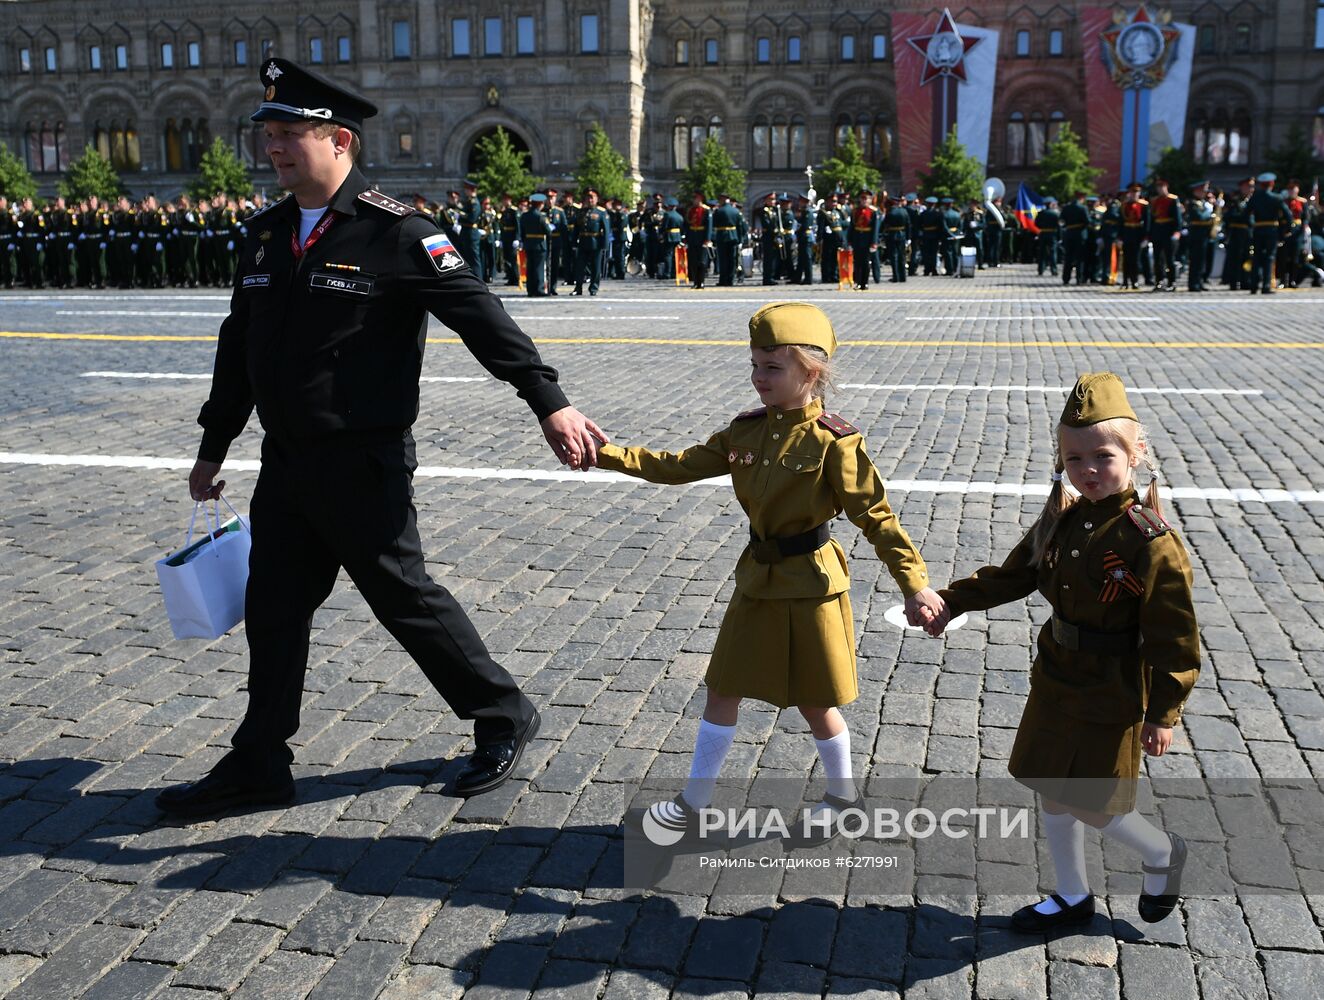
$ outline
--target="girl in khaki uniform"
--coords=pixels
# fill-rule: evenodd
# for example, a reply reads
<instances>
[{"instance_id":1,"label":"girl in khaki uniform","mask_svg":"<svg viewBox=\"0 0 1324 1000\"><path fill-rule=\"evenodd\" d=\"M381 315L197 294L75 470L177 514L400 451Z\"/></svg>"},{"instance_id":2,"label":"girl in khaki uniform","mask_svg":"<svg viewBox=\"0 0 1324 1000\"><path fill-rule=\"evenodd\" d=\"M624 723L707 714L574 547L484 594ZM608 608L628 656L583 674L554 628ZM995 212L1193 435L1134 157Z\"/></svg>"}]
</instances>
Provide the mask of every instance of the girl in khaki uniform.
<instances>
[{"instance_id":1,"label":"girl in khaki uniform","mask_svg":"<svg viewBox=\"0 0 1324 1000\"><path fill-rule=\"evenodd\" d=\"M1037 905L1025 907L1011 918L1015 929L1032 932L1091 920L1095 905L1086 883L1083 822L1141 853L1145 875L1138 912L1149 923L1165 918L1176 905L1188 849L1180 836L1161 832L1134 810L1141 754L1163 755L1199 670L1198 630L1193 608L1190 565L1182 542L1160 515L1156 470L1141 427L1116 374L1083 374L1075 386L1059 422L1053 487L1041 518L1000 566L988 566L940 591L948 606L927 629L938 635L950 616L1021 600L1037 589L1051 603L1053 615L1040 631L1029 695L1009 760L1010 774L1040 794L1043 825L1057 874L1057 891ZM1133 473L1143 462L1151 473L1143 502L1132 485ZM1064 470L1080 497L1070 499L1061 486Z\"/></svg>"},{"instance_id":2,"label":"girl in khaki uniform","mask_svg":"<svg viewBox=\"0 0 1324 1000\"><path fill-rule=\"evenodd\" d=\"M762 307L750 320L752 382L765 406L743 413L701 445L673 453L603 444L598 453L598 466L659 483L676 484L729 475L738 500L750 519L751 541L736 564L734 596L725 614L706 675L708 694L686 789L673 800L650 806L652 819L667 830L694 830L697 810L711 803L713 786L734 738L740 699L752 697L780 707L797 706L811 728L828 780L828 793L816 808L838 811L859 803L851 772L849 732L837 707L853 701L858 693L848 571L843 549L829 537L828 524L843 510L874 546L906 598L907 615L914 625L933 620L942 604L929 586L925 564L888 505L882 480L866 454L863 436L841 417L823 412L822 395L830 380L829 359L837 344L831 323L819 309L806 303L784 302ZM800 838L806 845L827 839L830 825L817 813L821 836Z\"/></svg>"}]
</instances>

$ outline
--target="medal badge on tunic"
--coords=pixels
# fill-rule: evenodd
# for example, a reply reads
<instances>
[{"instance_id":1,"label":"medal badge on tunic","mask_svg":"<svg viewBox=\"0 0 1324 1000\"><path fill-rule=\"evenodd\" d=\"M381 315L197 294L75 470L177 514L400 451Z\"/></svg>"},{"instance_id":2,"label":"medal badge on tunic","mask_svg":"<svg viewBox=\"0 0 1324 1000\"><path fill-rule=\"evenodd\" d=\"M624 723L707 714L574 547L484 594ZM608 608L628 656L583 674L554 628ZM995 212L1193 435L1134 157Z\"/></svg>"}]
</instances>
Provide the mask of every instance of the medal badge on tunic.
<instances>
[{"instance_id":1,"label":"medal badge on tunic","mask_svg":"<svg viewBox=\"0 0 1324 1000\"><path fill-rule=\"evenodd\" d=\"M1115 601L1124 593L1139 597L1144 591L1143 585L1121 558L1114 552L1110 550L1103 557L1104 583L1099 595L1100 602L1107 603Z\"/></svg>"},{"instance_id":2,"label":"medal badge on tunic","mask_svg":"<svg viewBox=\"0 0 1324 1000\"><path fill-rule=\"evenodd\" d=\"M746 452L743 457L743 464L747 466L754 464L755 456L753 452Z\"/></svg>"}]
</instances>

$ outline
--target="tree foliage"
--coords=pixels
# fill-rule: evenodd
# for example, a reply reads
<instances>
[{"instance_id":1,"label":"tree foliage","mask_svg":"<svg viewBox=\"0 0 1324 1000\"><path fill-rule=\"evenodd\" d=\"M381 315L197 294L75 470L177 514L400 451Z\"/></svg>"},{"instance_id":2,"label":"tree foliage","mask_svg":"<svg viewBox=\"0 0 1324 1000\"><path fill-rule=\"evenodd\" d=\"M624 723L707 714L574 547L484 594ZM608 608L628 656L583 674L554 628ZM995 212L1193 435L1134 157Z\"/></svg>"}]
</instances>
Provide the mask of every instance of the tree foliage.
<instances>
[{"instance_id":1,"label":"tree foliage","mask_svg":"<svg viewBox=\"0 0 1324 1000\"><path fill-rule=\"evenodd\" d=\"M474 148L479 170L467 176L469 180L477 185L479 192L496 200L503 194L509 193L516 201L530 194L543 183L543 179L530 173L527 167L532 154L517 149L505 129L498 126L495 131L479 139Z\"/></svg>"},{"instance_id":2,"label":"tree foliage","mask_svg":"<svg viewBox=\"0 0 1324 1000\"><path fill-rule=\"evenodd\" d=\"M58 184L59 193L68 200L79 201L94 196L104 200L114 201L125 189L120 177L109 160L92 145L88 143L82 155L70 163L66 175Z\"/></svg>"},{"instance_id":3,"label":"tree foliage","mask_svg":"<svg viewBox=\"0 0 1324 1000\"><path fill-rule=\"evenodd\" d=\"M1052 142L1048 144L1039 165L1038 187L1041 192L1054 196L1064 205L1072 201L1076 192L1095 194L1097 180L1104 170L1090 166L1088 151L1080 144L1080 138L1073 130L1069 122L1064 121Z\"/></svg>"},{"instance_id":4,"label":"tree foliage","mask_svg":"<svg viewBox=\"0 0 1324 1000\"><path fill-rule=\"evenodd\" d=\"M679 195L687 199L695 192L702 192L706 198L713 198L720 194L728 194L734 200L743 201L746 184L746 173L738 167L721 140L710 136L694 158L692 165L682 173L678 183Z\"/></svg>"},{"instance_id":5,"label":"tree foliage","mask_svg":"<svg viewBox=\"0 0 1324 1000\"><path fill-rule=\"evenodd\" d=\"M866 162L853 127L847 131L845 141L835 149L835 154L824 161L820 171L825 192L841 191L853 198L862 190L876 191L881 182L881 173Z\"/></svg>"},{"instance_id":6,"label":"tree foliage","mask_svg":"<svg viewBox=\"0 0 1324 1000\"><path fill-rule=\"evenodd\" d=\"M1173 147L1167 147L1161 153L1145 181L1147 187L1151 189L1156 178L1164 178L1168 183L1169 191L1181 198L1189 191L1191 184L1203 179L1203 169L1190 152Z\"/></svg>"},{"instance_id":7,"label":"tree foliage","mask_svg":"<svg viewBox=\"0 0 1324 1000\"><path fill-rule=\"evenodd\" d=\"M8 198L12 202L20 202L25 198L36 197L37 185L26 167L18 157L14 156L4 144L0 142L0 193Z\"/></svg>"},{"instance_id":8,"label":"tree foliage","mask_svg":"<svg viewBox=\"0 0 1324 1000\"><path fill-rule=\"evenodd\" d=\"M629 167L625 158L615 150L608 136L598 123L594 122L585 152L579 163L575 174L577 185L581 192L590 187L598 192L602 203L614 198L620 198L625 204L633 204L637 189L629 174Z\"/></svg>"},{"instance_id":9,"label":"tree foliage","mask_svg":"<svg viewBox=\"0 0 1324 1000\"><path fill-rule=\"evenodd\" d=\"M1324 164L1314 155L1314 151L1303 127L1298 123L1294 123L1289 130L1282 145L1270 150L1267 157L1268 168L1277 175L1277 185L1280 190L1290 179L1297 179L1307 192L1311 189L1313 182L1324 173Z\"/></svg>"},{"instance_id":10,"label":"tree foliage","mask_svg":"<svg viewBox=\"0 0 1324 1000\"><path fill-rule=\"evenodd\" d=\"M201 157L198 176L189 187L189 194L196 198L210 198L220 192L237 199L253 194L253 184L247 169L237 156L231 146L217 135Z\"/></svg>"},{"instance_id":11,"label":"tree foliage","mask_svg":"<svg viewBox=\"0 0 1324 1000\"><path fill-rule=\"evenodd\" d=\"M959 139L954 125L933 154L927 172L919 171L919 193L923 198L932 195L940 197L949 196L959 205L983 198L984 167L978 159L969 153Z\"/></svg>"}]
</instances>

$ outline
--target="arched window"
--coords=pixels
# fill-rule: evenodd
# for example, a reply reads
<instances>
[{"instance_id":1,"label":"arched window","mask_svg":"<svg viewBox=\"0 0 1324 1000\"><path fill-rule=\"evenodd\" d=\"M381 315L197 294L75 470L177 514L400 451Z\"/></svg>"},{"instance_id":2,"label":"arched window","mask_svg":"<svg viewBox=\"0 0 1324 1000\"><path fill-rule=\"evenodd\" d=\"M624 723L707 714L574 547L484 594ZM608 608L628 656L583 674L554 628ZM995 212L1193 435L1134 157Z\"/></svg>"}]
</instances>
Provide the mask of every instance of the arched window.
<instances>
[{"instance_id":1,"label":"arched window","mask_svg":"<svg viewBox=\"0 0 1324 1000\"><path fill-rule=\"evenodd\" d=\"M30 121L26 124L24 132L24 149L29 171L36 173L46 173L64 170L68 165L68 154L64 122L44 120L38 124Z\"/></svg>"},{"instance_id":2,"label":"arched window","mask_svg":"<svg viewBox=\"0 0 1324 1000\"><path fill-rule=\"evenodd\" d=\"M1030 54L1030 31L1022 29L1017 31L1015 35L1015 55L1018 57L1028 57Z\"/></svg>"},{"instance_id":3,"label":"arched window","mask_svg":"<svg viewBox=\"0 0 1324 1000\"><path fill-rule=\"evenodd\" d=\"M884 118L880 116L874 118L871 128L870 156L873 163L877 166L888 166L891 162L894 137L890 123Z\"/></svg>"},{"instance_id":4,"label":"arched window","mask_svg":"<svg viewBox=\"0 0 1324 1000\"><path fill-rule=\"evenodd\" d=\"M1010 166L1024 166L1026 161L1026 126L1024 115L1020 112L1012 112L1009 117L1006 128L1006 164Z\"/></svg>"},{"instance_id":5,"label":"arched window","mask_svg":"<svg viewBox=\"0 0 1324 1000\"><path fill-rule=\"evenodd\" d=\"M717 115L713 115L709 121L707 138L716 140L718 142L724 142L724 130L721 117Z\"/></svg>"},{"instance_id":6,"label":"arched window","mask_svg":"<svg viewBox=\"0 0 1324 1000\"><path fill-rule=\"evenodd\" d=\"M167 118L164 135L164 157L167 171L181 171L183 167L183 157L181 143L181 135L174 118Z\"/></svg>"},{"instance_id":7,"label":"arched window","mask_svg":"<svg viewBox=\"0 0 1324 1000\"><path fill-rule=\"evenodd\" d=\"M111 151L109 134L98 119L94 126L92 134L93 138L92 143L99 153L106 159L110 159Z\"/></svg>"},{"instance_id":8,"label":"arched window","mask_svg":"<svg viewBox=\"0 0 1324 1000\"><path fill-rule=\"evenodd\" d=\"M673 169L685 169L689 167L691 160L690 133L688 124L683 116L676 116L673 128Z\"/></svg>"},{"instance_id":9,"label":"arched window","mask_svg":"<svg viewBox=\"0 0 1324 1000\"><path fill-rule=\"evenodd\" d=\"M1315 157L1319 159L1324 159L1324 106L1317 108L1312 125L1312 141Z\"/></svg>"},{"instance_id":10,"label":"arched window","mask_svg":"<svg viewBox=\"0 0 1324 1000\"><path fill-rule=\"evenodd\" d=\"M1251 51L1252 34L1251 33L1251 25L1245 22L1236 24L1235 33L1235 43L1236 51L1240 53L1245 53Z\"/></svg>"},{"instance_id":11,"label":"arched window","mask_svg":"<svg viewBox=\"0 0 1324 1000\"><path fill-rule=\"evenodd\" d=\"M1055 141L1066 119L1065 113L1059 110L1055 110L1050 113L1047 134L1047 140L1050 144Z\"/></svg>"},{"instance_id":12,"label":"arched window","mask_svg":"<svg viewBox=\"0 0 1324 1000\"><path fill-rule=\"evenodd\" d=\"M1192 138L1192 153L1198 162L1208 165L1248 165L1250 161L1251 120L1249 111L1243 107L1230 110L1225 104L1197 109L1194 118L1195 126Z\"/></svg>"},{"instance_id":13,"label":"arched window","mask_svg":"<svg viewBox=\"0 0 1324 1000\"><path fill-rule=\"evenodd\" d=\"M1042 158L1046 144L1046 124L1042 112L1035 111L1030 113L1027 132L1026 155L1026 165L1032 165L1038 164Z\"/></svg>"},{"instance_id":14,"label":"arched window","mask_svg":"<svg viewBox=\"0 0 1324 1000\"><path fill-rule=\"evenodd\" d=\"M134 123L130 118L122 127L116 120L111 122L110 133L111 163L118 170L138 171L141 167L141 153L139 136Z\"/></svg>"},{"instance_id":15,"label":"arched window","mask_svg":"<svg viewBox=\"0 0 1324 1000\"><path fill-rule=\"evenodd\" d=\"M807 127L801 115L777 115L770 119L762 117L756 120L752 129L752 156L753 170L784 170L802 168L807 162Z\"/></svg>"},{"instance_id":16,"label":"arched window","mask_svg":"<svg viewBox=\"0 0 1324 1000\"><path fill-rule=\"evenodd\" d=\"M889 121L886 117L863 111L853 117L844 113L837 116L833 129L834 149L841 147L853 131L862 154L867 160L877 166L884 167L890 165L893 151L894 133Z\"/></svg>"},{"instance_id":17,"label":"arched window","mask_svg":"<svg viewBox=\"0 0 1324 1000\"><path fill-rule=\"evenodd\" d=\"M752 128L752 138L751 163L754 170L769 170L771 165L770 154L770 125L765 121L756 121Z\"/></svg>"}]
</instances>

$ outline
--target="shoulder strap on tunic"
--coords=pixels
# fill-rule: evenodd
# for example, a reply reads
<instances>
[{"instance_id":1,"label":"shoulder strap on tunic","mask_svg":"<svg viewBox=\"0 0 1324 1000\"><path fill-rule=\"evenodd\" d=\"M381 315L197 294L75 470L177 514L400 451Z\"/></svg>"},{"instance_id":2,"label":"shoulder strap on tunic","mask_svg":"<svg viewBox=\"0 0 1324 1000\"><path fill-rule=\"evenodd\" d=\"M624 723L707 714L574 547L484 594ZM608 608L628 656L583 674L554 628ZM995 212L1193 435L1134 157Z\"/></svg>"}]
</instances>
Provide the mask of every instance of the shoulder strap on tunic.
<instances>
[{"instance_id":1,"label":"shoulder strap on tunic","mask_svg":"<svg viewBox=\"0 0 1324 1000\"><path fill-rule=\"evenodd\" d=\"M761 407L739 413L734 419L737 421L751 419L765 416L767 411L767 407Z\"/></svg>"},{"instance_id":2,"label":"shoulder strap on tunic","mask_svg":"<svg viewBox=\"0 0 1324 1000\"><path fill-rule=\"evenodd\" d=\"M410 206L406 205L377 191L369 189L361 192L356 199L397 216L404 216L412 214L415 210Z\"/></svg>"},{"instance_id":3,"label":"shoulder strap on tunic","mask_svg":"<svg viewBox=\"0 0 1324 1000\"><path fill-rule=\"evenodd\" d=\"M859 429L838 414L823 412L816 421L838 438L860 433Z\"/></svg>"},{"instance_id":4,"label":"shoulder strap on tunic","mask_svg":"<svg viewBox=\"0 0 1324 1000\"><path fill-rule=\"evenodd\" d=\"M1145 537L1147 541L1161 536L1171 531L1171 526L1156 512L1140 504L1134 504L1128 510L1128 514L1132 523Z\"/></svg>"}]
</instances>

